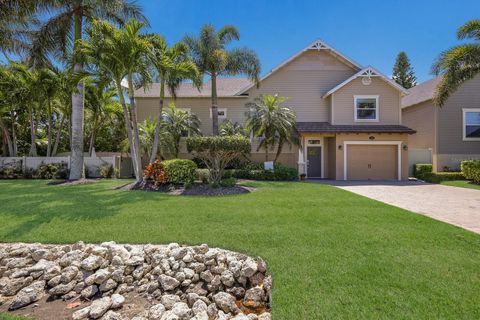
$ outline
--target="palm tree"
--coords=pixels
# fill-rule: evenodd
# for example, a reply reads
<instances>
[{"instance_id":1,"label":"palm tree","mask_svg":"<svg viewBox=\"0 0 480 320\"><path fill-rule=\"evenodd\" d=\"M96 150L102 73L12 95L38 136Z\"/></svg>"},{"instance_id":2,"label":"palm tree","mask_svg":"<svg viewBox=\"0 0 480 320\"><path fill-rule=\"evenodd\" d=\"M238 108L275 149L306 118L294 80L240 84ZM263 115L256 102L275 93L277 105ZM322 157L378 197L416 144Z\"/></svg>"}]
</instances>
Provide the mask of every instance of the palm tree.
<instances>
[{"instance_id":1,"label":"palm tree","mask_svg":"<svg viewBox=\"0 0 480 320\"><path fill-rule=\"evenodd\" d=\"M77 54L82 57L82 61L86 61L90 70L94 74L100 74L107 75L112 81L117 91L117 95L122 106L127 131L134 170L137 181L141 181L143 174L141 160L137 114L134 92L135 88L134 79L141 81L145 85L150 82L148 54L153 50L149 39L141 33L146 24L133 19L120 29L105 21L94 21L87 32L89 37L88 40L80 40L78 43ZM128 88L129 104L127 105L122 84L123 78L127 78Z\"/></svg>"},{"instance_id":2,"label":"palm tree","mask_svg":"<svg viewBox=\"0 0 480 320\"><path fill-rule=\"evenodd\" d=\"M268 152L269 148L273 148L277 144L277 150L275 160L276 162L282 151L284 143L299 145L298 133L296 127L296 117L292 108L284 107L280 106L288 99L277 95L264 95L252 103L246 104L249 109L247 113L246 126L247 131L252 132L254 136L262 138L257 150L263 147L265 151L265 161L269 161Z\"/></svg>"},{"instance_id":3,"label":"palm tree","mask_svg":"<svg viewBox=\"0 0 480 320\"><path fill-rule=\"evenodd\" d=\"M233 40L239 40L240 36L239 32L234 26L228 25L216 31L212 25L206 25L201 29L199 37L187 36L184 41L190 49L190 54L201 73L210 76L211 85L212 113L212 123L213 135L219 135L218 124L218 109L217 86L216 81L219 76L232 76L240 74L245 74L258 84L258 80L260 72L260 62L255 52L247 48L239 48L230 50L226 48Z\"/></svg>"},{"instance_id":4,"label":"palm tree","mask_svg":"<svg viewBox=\"0 0 480 320\"><path fill-rule=\"evenodd\" d=\"M178 43L171 47L169 47L161 35L151 35L151 41L153 48L151 59L152 63L158 73L160 84L160 93L159 108L156 125L155 132L150 155L150 164L154 161L157 156L160 136L161 123L164 104L165 92L166 85L173 98L176 99L176 91L182 81L187 80L192 80L195 85L199 87L201 82L198 69L194 63L189 58L187 54L187 46L183 43Z\"/></svg>"},{"instance_id":5,"label":"palm tree","mask_svg":"<svg viewBox=\"0 0 480 320\"><path fill-rule=\"evenodd\" d=\"M163 146L168 148L175 158L177 158L180 150L180 142L182 137L201 135L200 126L200 122L197 116L188 112L177 108L172 103L163 113L162 137L163 135L165 141L162 141Z\"/></svg>"},{"instance_id":6,"label":"palm tree","mask_svg":"<svg viewBox=\"0 0 480 320\"><path fill-rule=\"evenodd\" d=\"M68 1L54 0L37 1L42 5L38 8L46 9L49 14L53 12L35 33L30 52L31 63L35 65L45 65L48 56L52 53L62 60L69 60L73 65L74 72L82 74L83 68L82 62L73 55L76 49L78 41L82 39L85 27L89 25L96 19L103 19L122 24L128 19L134 17L146 21L139 6L133 1L127 0L72 0ZM72 94L71 137L71 151L70 180L76 180L82 178L84 169L83 156L84 111L84 84L80 80Z\"/></svg>"},{"instance_id":7,"label":"palm tree","mask_svg":"<svg viewBox=\"0 0 480 320\"><path fill-rule=\"evenodd\" d=\"M460 40L469 39L475 41L472 43L459 45L442 52L432 67L432 72L437 75L441 75L442 79L437 88L435 96L436 105L443 106L451 94L463 83L480 73L480 19L476 19L468 22L459 28L457 32L457 38Z\"/></svg>"},{"instance_id":8,"label":"palm tree","mask_svg":"<svg viewBox=\"0 0 480 320\"><path fill-rule=\"evenodd\" d=\"M246 132L242 125L241 124L237 122L233 123L228 119L224 121L223 121L219 129L219 135L222 136L232 136L237 135L242 136L246 136Z\"/></svg>"}]
</instances>

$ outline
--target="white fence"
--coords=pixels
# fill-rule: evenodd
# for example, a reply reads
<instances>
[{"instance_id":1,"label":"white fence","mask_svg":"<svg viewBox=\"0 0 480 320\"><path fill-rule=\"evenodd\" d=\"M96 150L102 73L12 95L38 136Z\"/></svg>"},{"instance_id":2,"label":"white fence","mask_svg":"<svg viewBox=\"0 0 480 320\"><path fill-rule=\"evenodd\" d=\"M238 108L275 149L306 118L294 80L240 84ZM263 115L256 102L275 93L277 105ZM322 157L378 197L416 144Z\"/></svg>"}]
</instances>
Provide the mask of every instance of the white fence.
<instances>
[{"instance_id":1,"label":"white fence","mask_svg":"<svg viewBox=\"0 0 480 320\"><path fill-rule=\"evenodd\" d=\"M100 177L100 168L104 165L112 165L116 170L118 177L123 178L130 178L133 174L133 169L131 159L128 157L114 156L100 157L84 157L86 176L94 178ZM41 164L59 163L63 162L67 163L68 168L70 168L70 156L61 156L57 157L0 157L0 167L17 163L21 163L22 169L24 173L30 170L37 170Z\"/></svg>"},{"instance_id":2,"label":"white fence","mask_svg":"<svg viewBox=\"0 0 480 320\"><path fill-rule=\"evenodd\" d=\"M410 149L408 150L409 172L409 176L413 176L415 163L416 164L432 164L432 150L430 149Z\"/></svg>"}]
</instances>

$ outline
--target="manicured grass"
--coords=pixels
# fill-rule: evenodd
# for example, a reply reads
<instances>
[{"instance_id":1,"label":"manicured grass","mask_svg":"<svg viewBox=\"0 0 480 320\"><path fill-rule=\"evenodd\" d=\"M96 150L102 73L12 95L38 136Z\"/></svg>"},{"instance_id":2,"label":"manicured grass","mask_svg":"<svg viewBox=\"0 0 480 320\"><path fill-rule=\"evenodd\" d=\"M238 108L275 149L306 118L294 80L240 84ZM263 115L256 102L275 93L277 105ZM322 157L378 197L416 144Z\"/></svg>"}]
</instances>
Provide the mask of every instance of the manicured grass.
<instances>
[{"instance_id":1,"label":"manicured grass","mask_svg":"<svg viewBox=\"0 0 480 320\"><path fill-rule=\"evenodd\" d=\"M450 186L459 187L465 188L474 189L480 190L480 185L479 185L467 180L454 180L452 181L445 181L441 182L442 185L446 185Z\"/></svg>"},{"instance_id":2,"label":"manicured grass","mask_svg":"<svg viewBox=\"0 0 480 320\"><path fill-rule=\"evenodd\" d=\"M20 316L5 314L0 314L0 320L31 320L31 318L28 318Z\"/></svg>"},{"instance_id":3,"label":"manicured grass","mask_svg":"<svg viewBox=\"0 0 480 320\"><path fill-rule=\"evenodd\" d=\"M55 243L68 243L77 241L98 242L109 240L134 243L162 243L175 242L191 244L204 243L264 257L267 261L274 280L273 311L275 319L480 319L480 235L326 185L303 183L251 183L259 188L252 194L236 196L208 198L169 196L152 192L111 190L114 186L125 182L112 180L90 185L72 186L47 186L43 181L0 181L0 241L21 241Z\"/></svg>"}]
</instances>

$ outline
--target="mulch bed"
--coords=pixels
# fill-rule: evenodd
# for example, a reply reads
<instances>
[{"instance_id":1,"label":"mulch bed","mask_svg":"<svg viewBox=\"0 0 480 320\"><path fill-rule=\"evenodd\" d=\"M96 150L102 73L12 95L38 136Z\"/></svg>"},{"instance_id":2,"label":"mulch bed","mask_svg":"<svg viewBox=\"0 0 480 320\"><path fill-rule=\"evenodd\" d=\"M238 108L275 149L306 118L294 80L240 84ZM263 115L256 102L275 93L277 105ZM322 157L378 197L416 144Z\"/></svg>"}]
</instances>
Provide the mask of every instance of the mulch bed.
<instances>
[{"instance_id":1,"label":"mulch bed","mask_svg":"<svg viewBox=\"0 0 480 320\"><path fill-rule=\"evenodd\" d=\"M195 183L194 185L187 189L182 186L167 185L167 184L160 185L156 185L151 181L148 180L137 183L136 182L121 186L116 188L122 190L136 190L158 192L166 193L172 195L202 196L218 196L233 195L249 193L255 190L255 188L236 185L232 187L222 187L214 188L206 184L199 183Z\"/></svg>"}]
</instances>

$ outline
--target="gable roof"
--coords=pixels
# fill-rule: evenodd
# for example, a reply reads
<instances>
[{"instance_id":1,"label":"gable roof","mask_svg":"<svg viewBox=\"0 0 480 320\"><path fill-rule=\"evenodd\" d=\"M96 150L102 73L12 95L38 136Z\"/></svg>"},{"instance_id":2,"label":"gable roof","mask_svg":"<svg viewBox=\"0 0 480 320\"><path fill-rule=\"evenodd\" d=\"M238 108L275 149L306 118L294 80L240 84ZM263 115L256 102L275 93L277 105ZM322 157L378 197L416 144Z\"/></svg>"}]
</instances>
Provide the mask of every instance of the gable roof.
<instances>
[{"instance_id":1,"label":"gable roof","mask_svg":"<svg viewBox=\"0 0 480 320\"><path fill-rule=\"evenodd\" d=\"M218 97L234 97L240 89L252 83L251 79L245 78L217 78L217 93ZM211 80L204 84L199 90L191 83L181 83L176 92L177 97L183 98L192 97L211 97ZM154 83L145 89L143 87L135 90L135 96L145 98L151 97L152 98L159 98L160 94L160 83ZM165 89L165 97L170 98L172 97L168 89Z\"/></svg>"},{"instance_id":2,"label":"gable roof","mask_svg":"<svg viewBox=\"0 0 480 320\"><path fill-rule=\"evenodd\" d=\"M417 85L409 89L409 95L403 98L401 104L403 109L432 99L435 94L436 88L441 80L441 77L437 77Z\"/></svg>"},{"instance_id":3,"label":"gable roof","mask_svg":"<svg viewBox=\"0 0 480 320\"><path fill-rule=\"evenodd\" d=\"M260 80L260 82L266 79L275 73L280 69L298 57L303 53L310 50L315 50L319 51L321 50L325 50L337 58L353 68L359 70L363 68L356 62L342 54L329 45L325 42L319 39L317 39L304 48L294 55L283 62L279 65L274 68L264 76ZM242 94L252 88L255 84L251 84L246 86L240 90L237 94Z\"/></svg>"},{"instance_id":4,"label":"gable roof","mask_svg":"<svg viewBox=\"0 0 480 320\"><path fill-rule=\"evenodd\" d=\"M403 87L384 75L380 72L374 68L370 66L368 66L355 74L341 83L330 90L322 97L325 98L343 87L352 81L360 77L364 78L368 78L377 77L383 80L390 85L402 93L402 94L407 95L408 91Z\"/></svg>"}]
</instances>

